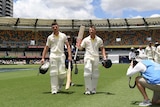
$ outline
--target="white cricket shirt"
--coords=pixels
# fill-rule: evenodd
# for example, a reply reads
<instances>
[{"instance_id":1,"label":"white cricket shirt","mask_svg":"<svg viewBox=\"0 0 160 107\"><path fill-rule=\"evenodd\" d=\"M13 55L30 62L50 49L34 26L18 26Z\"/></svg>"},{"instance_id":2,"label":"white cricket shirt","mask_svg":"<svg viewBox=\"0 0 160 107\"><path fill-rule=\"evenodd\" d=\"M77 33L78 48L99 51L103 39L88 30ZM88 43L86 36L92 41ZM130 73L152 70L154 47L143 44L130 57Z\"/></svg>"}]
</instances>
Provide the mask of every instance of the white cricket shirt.
<instances>
[{"instance_id":1,"label":"white cricket shirt","mask_svg":"<svg viewBox=\"0 0 160 107\"><path fill-rule=\"evenodd\" d=\"M50 49L51 55L52 53L55 54L63 54L64 52L64 45L66 41L67 43L67 36L63 33L61 32L60 31L58 36L55 36L52 32L52 34L48 36L46 46L48 46Z\"/></svg>"},{"instance_id":2,"label":"white cricket shirt","mask_svg":"<svg viewBox=\"0 0 160 107\"><path fill-rule=\"evenodd\" d=\"M99 48L103 46L103 42L101 38L97 36L96 35L94 41L90 36L89 34L89 36L83 39L81 45L82 48L85 48L86 52L85 50L85 56L92 56L99 57Z\"/></svg>"}]
</instances>

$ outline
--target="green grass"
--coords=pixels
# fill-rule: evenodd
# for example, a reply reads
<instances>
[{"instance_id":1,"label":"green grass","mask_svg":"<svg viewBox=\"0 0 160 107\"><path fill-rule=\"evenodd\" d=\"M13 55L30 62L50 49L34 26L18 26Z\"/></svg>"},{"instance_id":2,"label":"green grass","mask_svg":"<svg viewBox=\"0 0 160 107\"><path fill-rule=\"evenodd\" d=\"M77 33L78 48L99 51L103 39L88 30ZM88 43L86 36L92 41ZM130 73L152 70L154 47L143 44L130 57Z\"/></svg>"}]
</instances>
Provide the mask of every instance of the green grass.
<instances>
[{"instance_id":1,"label":"green grass","mask_svg":"<svg viewBox=\"0 0 160 107\"><path fill-rule=\"evenodd\" d=\"M47 74L43 75L37 75L39 65L0 65L0 68L33 68L30 70L19 70L15 72L1 72L0 75L0 107L137 107L138 102L139 102L143 100L143 98L137 89L138 88L132 89L131 90L128 86L128 79L126 76L126 71L129 65L127 64L113 64L112 68L108 69L103 68L100 64L99 70L100 68L100 74L99 81L97 89L97 94L93 95L84 95L84 86L83 69L83 65L78 65L79 73L78 75L73 74L73 82L76 84L68 90L62 89L62 93L60 93L56 95L51 95L50 90L50 82L49 71ZM149 93L149 94L150 99L152 96L152 92L148 90L146 91Z\"/></svg>"}]
</instances>

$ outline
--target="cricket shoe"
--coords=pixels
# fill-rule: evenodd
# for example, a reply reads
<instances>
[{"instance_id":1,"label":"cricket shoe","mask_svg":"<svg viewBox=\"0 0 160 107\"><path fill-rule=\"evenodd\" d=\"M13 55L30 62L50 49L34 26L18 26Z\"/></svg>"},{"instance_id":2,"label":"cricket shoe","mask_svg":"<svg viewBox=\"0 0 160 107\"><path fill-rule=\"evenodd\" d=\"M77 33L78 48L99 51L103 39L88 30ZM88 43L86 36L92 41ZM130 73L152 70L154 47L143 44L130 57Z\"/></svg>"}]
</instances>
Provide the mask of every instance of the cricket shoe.
<instances>
[{"instance_id":1,"label":"cricket shoe","mask_svg":"<svg viewBox=\"0 0 160 107\"><path fill-rule=\"evenodd\" d=\"M52 94L57 94L57 91L53 91Z\"/></svg>"},{"instance_id":2,"label":"cricket shoe","mask_svg":"<svg viewBox=\"0 0 160 107\"><path fill-rule=\"evenodd\" d=\"M152 105L150 100L144 100L143 102L139 103L139 106L148 106Z\"/></svg>"},{"instance_id":3,"label":"cricket shoe","mask_svg":"<svg viewBox=\"0 0 160 107\"><path fill-rule=\"evenodd\" d=\"M87 91L83 94L88 95L92 94L91 93L90 91Z\"/></svg>"},{"instance_id":4,"label":"cricket shoe","mask_svg":"<svg viewBox=\"0 0 160 107\"><path fill-rule=\"evenodd\" d=\"M74 86L74 83L72 82L71 81L70 86Z\"/></svg>"},{"instance_id":5,"label":"cricket shoe","mask_svg":"<svg viewBox=\"0 0 160 107\"><path fill-rule=\"evenodd\" d=\"M90 93L95 94L96 94L96 91L94 90Z\"/></svg>"}]
</instances>

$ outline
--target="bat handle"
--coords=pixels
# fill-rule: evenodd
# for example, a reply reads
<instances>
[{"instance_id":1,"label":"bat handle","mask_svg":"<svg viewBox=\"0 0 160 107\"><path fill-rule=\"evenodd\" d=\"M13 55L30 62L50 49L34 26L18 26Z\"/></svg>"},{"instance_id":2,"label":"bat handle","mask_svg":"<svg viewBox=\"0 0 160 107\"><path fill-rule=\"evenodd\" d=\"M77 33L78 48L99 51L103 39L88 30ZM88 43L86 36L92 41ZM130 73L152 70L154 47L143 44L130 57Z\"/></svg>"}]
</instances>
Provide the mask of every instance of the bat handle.
<instances>
[{"instance_id":1,"label":"bat handle","mask_svg":"<svg viewBox=\"0 0 160 107\"><path fill-rule=\"evenodd\" d=\"M75 56L74 57L74 61L76 61L77 54L78 52L78 48L76 48Z\"/></svg>"},{"instance_id":2,"label":"bat handle","mask_svg":"<svg viewBox=\"0 0 160 107\"><path fill-rule=\"evenodd\" d=\"M69 61L68 64L68 69L71 69L71 61Z\"/></svg>"}]
</instances>

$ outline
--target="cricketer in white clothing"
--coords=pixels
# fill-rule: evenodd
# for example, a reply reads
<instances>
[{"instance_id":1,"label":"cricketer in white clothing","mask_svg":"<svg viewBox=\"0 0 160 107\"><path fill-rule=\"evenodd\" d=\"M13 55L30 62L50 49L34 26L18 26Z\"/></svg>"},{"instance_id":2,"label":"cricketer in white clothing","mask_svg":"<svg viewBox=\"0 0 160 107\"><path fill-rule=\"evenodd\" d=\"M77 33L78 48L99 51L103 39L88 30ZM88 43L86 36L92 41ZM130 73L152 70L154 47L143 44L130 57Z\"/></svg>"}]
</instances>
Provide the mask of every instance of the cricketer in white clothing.
<instances>
[{"instance_id":1,"label":"cricketer in white clothing","mask_svg":"<svg viewBox=\"0 0 160 107\"><path fill-rule=\"evenodd\" d=\"M84 73L85 89L85 93L83 93L88 95L90 94L94 94L96 93L97 83L98 83L99 71L98 67L99 63L99 47L101 50L101 52L104 60L106 60L106 55L105 50L102 39L96 35L96 30L95 26L90 26L89 31L90 36L89 34L89 36L85 38L77 44L78 47L85 48L84 63Z\"/></svg>"},{"instance_id":2,"label":"cricketer in white clothing","mask_svg":"<svg viewBox=\"0 0 160 107\"><path fill-rule=\"evenodd\" d=\"M149 45L145 48L145 54L147 55L148 59L153 60L154 60L155 52L155 47L151 45L154 43L150 42L149 41Z\"/></svg>"},{"instance_id":3,"label":"cricketer in white clothing","mask_svg":"<svg viewBox=\"0 0 160 107\"><path fill-rule=\"evenodd\" d=\"M155 58L154 56L155 62L156 62L160 64L160 45L158 46L157 47L155 53Z\"/></svg>"},{"instance_id":4,"label":"cricketer in white clothing","mask_svg":"<svg viewBox=\"0 0 160 107\"><path fill-rule=\"evenodd\" d=\"M136 50L139 52L139 55L144 55L145 54L145 50L141 47L143 46L138 46L140 47Z\"/></svg>"},{"instance_id":5,"label":"cricketer in white clothing","mask_svg":"<svg viewBox=\"0 0 160 107\"><path fill-rule=\"evenodd\" d=\"M52 24L52 28L53 32L52 34L48 36L46 44L46 46L45 46L43 51L41 63L43 64L45 60L46 52L47 54L49 47L50 49L50 53L49 57L50 61L50 69L51 85L51 93L53 94L57 94L57 92L59 92L63 84L64 80L66 76L65 66L65 62L64 45L66 44L68 52L68 60L70 61L72 60L71 53L71 49L66 35L63 33L59 31L59 27L57 23L55 22L53 23Z\"/></svg>"}]
</instances>

